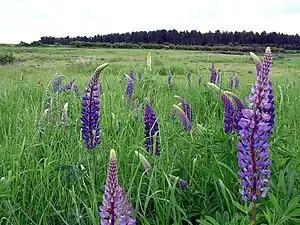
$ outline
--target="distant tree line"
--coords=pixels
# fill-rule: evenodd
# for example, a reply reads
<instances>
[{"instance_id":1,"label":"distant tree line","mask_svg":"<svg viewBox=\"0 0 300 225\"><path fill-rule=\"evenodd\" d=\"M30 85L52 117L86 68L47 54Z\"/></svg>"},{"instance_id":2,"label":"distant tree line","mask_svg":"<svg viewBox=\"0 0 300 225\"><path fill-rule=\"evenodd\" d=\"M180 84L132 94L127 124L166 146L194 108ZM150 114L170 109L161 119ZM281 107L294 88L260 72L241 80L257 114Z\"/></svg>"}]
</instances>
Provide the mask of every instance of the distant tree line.
<instances>
[{"instance_id":1,"label":"distant tree line","mask_svg":"<svg viewBox=\"0 0 300 225\"><path fill-rule=\"evenodd\" d=\"M289 50L300 50L300 38L299 34L291 35L273 32L269 33L265 32L258 33L244 31L240 32L223 32L219 31L203 33L195 30L189 31L178 31L174 29L172 30L140 31L137 32L117 33L102 35L97 35L90 37L85 36L69 37L59 37L47 36L41 37L39 41L35 41L30 44L23 42L19 43L22 45L34 46L39 45L70 45L76 47L99 47L122 48L165 48L174 49L201 50L214 51L214 49L218 49L220 51L246 51L254 49L258 51L262 50L265 46L269 45L273 48L277 48L278 51Z\"/></svg>"}]
</instances>

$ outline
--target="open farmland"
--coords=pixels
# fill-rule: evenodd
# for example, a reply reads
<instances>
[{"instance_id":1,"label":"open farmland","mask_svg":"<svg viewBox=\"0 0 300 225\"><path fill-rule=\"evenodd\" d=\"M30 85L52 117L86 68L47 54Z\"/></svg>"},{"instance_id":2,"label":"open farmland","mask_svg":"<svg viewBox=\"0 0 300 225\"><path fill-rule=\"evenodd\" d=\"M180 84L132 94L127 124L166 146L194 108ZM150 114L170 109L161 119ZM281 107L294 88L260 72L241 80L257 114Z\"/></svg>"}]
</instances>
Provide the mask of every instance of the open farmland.
<instances>
[{"instance_id":1,"label":"open farmland","mask_svg":"<svg viewBox=\"0 0 300 225\"><path fill-rule=\"evenodd\" d=\"M117 159L119 184L124 190L131 205L137 224L165 225L174 224L195 224L232 225L251 224L251 202L243 202L240 191L237 143L240 137L234 132L224 133L224 106L218 91L206 84L210 81L211 72L209 70L213 61L220 72L220 88L227 90L229 76L237 73L240 79L239 87L232 90L247 106L245 99L256 79L256 71L255 64L249 55L228 55L191 51L159 50L150 50L152 59L152 71L146 68L148 50L106 49L82 49L53 47L33 48L0 46L0 52L12 52L16 57L14 64L0 65L0 224L11 225L40 224L47 225L70 224L99 224L99 207L103 202L110 150L115 148ZM270 145L271 173L268 192L266 198L257 198L257 224L287 225L300 224L300 103L300 55L274 54L270 78L273 90L275 109L275 123L269 141ZM99 79L103 93L100 97L100 115L101 143L91 150L87 150L81 135L81 124L82 96L92 74L98 66L105 63L109 64L101 73ZM159 141L160 155L149 154L145 149L144 108L147 96L156 115L159 128ZM47 86L55 74L65 75L60 86L66 85L74 79L79 92L68 90L54 93L52 82L49 87L51 110L43 120L44 106ZM178 111L173 119L169 117L174 105L178 105L178 99L173 95L182 96L192 107L192 125L190 130L185 131L182 126ZM134 85L132 101L129 106L124 105L127 81L122 75L129 74L132 67L134 71ZM135 151L142 153L152 166L152 170L146 171ZM68 122L61 119L65 102L68 102ZM135 112L134 103L137 98L140 104L139 110ZM171 85L168 85L168 70L172 73ZM187 78L187 72L191 72L191 82ZM138 79L138 71L142 72L141 80ZM186 181L186 186L180 185Z\"/></svg>"}]
</instances>

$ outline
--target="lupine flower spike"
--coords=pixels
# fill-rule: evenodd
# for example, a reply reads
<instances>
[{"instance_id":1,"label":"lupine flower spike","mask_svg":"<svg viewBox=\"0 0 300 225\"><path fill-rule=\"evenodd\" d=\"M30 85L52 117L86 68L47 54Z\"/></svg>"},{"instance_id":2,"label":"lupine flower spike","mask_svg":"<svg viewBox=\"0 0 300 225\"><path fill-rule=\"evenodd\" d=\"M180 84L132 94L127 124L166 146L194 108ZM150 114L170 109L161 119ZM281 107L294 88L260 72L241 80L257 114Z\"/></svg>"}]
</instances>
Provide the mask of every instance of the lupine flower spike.
<instances>
[{"instance_id":1,"label":"lupine flower spike","mask_svg":"<svg viewBox=\"0 0 300 225\"><path fill-rule=\"evenodd\" d=\"M237 89L239 87L240 81L238 74L236 74L234 81L234 88Z\"/></svg>"},{"instance_id":2,"label":"lupine flower spike","mask_svg":"<svg viewBox=\"0 0 300 225\"><path fill-rule=\"evenodd\" d=\"M192 122L192 110L190 104L183 98L179 96L175 95L174 96L174 97L179 99L179 103L181 103L181 106L183 111L186 115L187 116L190 123Z\"/></svg>"},{"instance_id":3,"label":"lupine flower spike","mask_svg":"<svg viewBox=\"0 0 300 225\"><path fill-rule=\"evenodd\" d=\"M145 138L145 143L144 141L145 147L147 152L150 152L155 151L155 155L160 155L159 140L159 129L157 119L154 111L150 105L149 100L146 100L144 111L144 118Z\"/></svg>"},{"instance_id":4,"label":"lupine flower spike","mask_svg":"<svg viewBox=\"0 0 300 225\"><path fill-rule=\"evenodd\" d=\"M152 167L148 160L146 159L144 155L137 151L135 151L136 156L138 157L146 172L147 171L151 171L152 169Z\"/></svg>"},{"instance_id":5,"label":"lupine flower spike","mask_svg":"<svg viewBox=\"0 0 300 225\"><path fill-rule=\"evenodd\" d=\"M230 133L232 132L234 127L235 113L235 109L233 105L231 100L229 98L225 93L222 93L221 97L224 107L224 129L225 133Z\"/></svg>"},{"instance_id":6,"label":"lupine flower spike","mask_svg":"<svg viewBox=\"0 0 300 225\"><path fill-rule=\"evenodd\" d=\"M228 90L231 90L229 91L233 90L234 82L233 76L231 74L228 78Z\"/></svg>"},{"instance_id":7,"label":"lupine flower spike","mask_svg":"<svg viewBox=\"0 0 300 225\"><path fill-rule=\"evenodd\" d=\"M191 125L190 119L189 121L188 117L184 111L177 105L173 105L173 106L178 112L181 119L182 125L185 131L187 131L191 130L192 126Z\"/></svg>"},{"instance_id":8,"label":"lupine flower spike","mask_svg":"<svg viewBox=\"0 0 300 225\"><path fill-rule=\"evenodd\" d=\"M73 80L69 83L65 85L58 89L57 93L59 93L63 91L71 90L75 82L75 79Z\"/></svg>"},{"instance_id":9,"label":"lupine flower spike","mask_svg":"<svg viewBox=\"0 0 300 225\"><path fill-rule=\"evenodd\" d=\"M212 63L212 67L210 69L211 73L210 80L211 83L216 84L217 78L218 74L217 76L217 71L216 71L214 63Z\"/></svg>"},{"instance_id":10,"label":"lupine flower spike","mask_svg":"<svg viewBox=\"0 0 300 225\"><path fill-rule=\"evenodd\" d=\"M174 107L170 113L169 113L168 117L173 120L175 119L176 110Z\"/></svg>"},{"instance_id":11,"label":"lupine flower spike","mask_svg":"<svg viewBox=\"0 0 300 225\"><path fill-rule=\"evenodd\" d=\"M179 187L179 188L184 189L186 189L188 185L188 182L187 181L180 178L180 177L169 174L169 177L176 182Z\"/></svg>"},{"instance_id":12,"label":"lupine flower spike","mask_svg":"<svg viewBox=\"0 0 300 225\"><path fill-rule=\"evenodd\" d=\"M133 214L133 209L132 211L131 205L127 198L126 192L122 189L118 182L117 158L115 150L111 148L110 153L108 171L105 187L105 191L103 197L102 205L99 208L100 225L136 225L136 219L132 218Z\"/></svg>"},{"instance_id":13,"label":"lupine flower spike","mask_svg":"<svg viewBox=\"0 0 300 225\"><path fill-rule=\"evenodd\" d=\"M256 81L252 88L251 93L247 96L246 100L248 104L248 108L242 110L242 117L239 122L241 129L239 133L240 137L237 146L239 151L237 155L238 159L238 165L240 169L238 173L240 180L241 188L240 192L244 201L252 201L252 220L253 224L256 224L256 200L260 197L264 198L269 190L267 183L269 182L270 174L269 166L271 162L269 158L270 153L268 149L269 146L268 139L271 133L272 126L269 122L273 120L274 115L267 110L273 107L273 101L270 101L270 82L269 77L272 61L272 57L270 47L268 47L265 52L264 58L262 63L258 63L257 67L257 74Z\"/></svg>"},{"instance_id":14,"label":"lupine flower spike","mask_svg":"<svg viewBox=\"0 0 300 225\"><path fill-rule=\"evenodd\" d=\"M132 97L134 89L134 81L131 77L126 74L125 75L127 79L127 83L125 97L125 103L127 107L129 107L131 103L132 99Z\"/></svg>"},{"instance_id":15,"label":"lupine flower spike","mask_svg":"<svg viewBox=\"0 0 300 225\"><path fill-rule=\"evenodd\" d=\"M85 145L87 149L92 149L96 147L96 145L100 144L100 134L99 109L100 111L99 103L100 105L99 98L99 86L98 82L101 71L109 65L107 63L100 66L96 69L88 83L88 87L85 89L85 93L82 98L82 105L83 107L81 120L82 122L81 130L82 128L82 137L84 141Z\"/></svg>"}]
</instances>

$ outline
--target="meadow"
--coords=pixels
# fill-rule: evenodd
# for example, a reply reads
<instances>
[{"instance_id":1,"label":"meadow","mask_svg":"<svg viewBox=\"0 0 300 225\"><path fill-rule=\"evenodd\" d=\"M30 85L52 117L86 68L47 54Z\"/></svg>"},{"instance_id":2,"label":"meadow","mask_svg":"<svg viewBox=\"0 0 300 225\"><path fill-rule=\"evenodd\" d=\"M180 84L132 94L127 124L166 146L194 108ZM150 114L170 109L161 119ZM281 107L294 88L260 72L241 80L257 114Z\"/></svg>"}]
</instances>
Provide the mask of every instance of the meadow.
<instances>
[{"instance_id":1,"label":"meadow","mask_svg":"<svg viewBox=\"0 0 300 225\"><path fill-rule=\"evenodd\" d=\"M249 55L231 55L194 51L119 49L80 49L64 47L18 47L0 46L0 52L12 52L18 60L12 64L0 65L0 219L1 225L99 224L99 207L102 203L108 167L108 161L111 149L116 149L119 183L125 191L132 207L136 224L167 225L174 224L234 225L251 224L251 203L242 201L238 172L237 145L238 136L234 133L224 133L224 108L219 92L207 85L212 74L209 70L213 61L220 72L220 87L226 91L228 87L228 77L237 73L240 79L240 85L232 90L246 105L245 98L249 94L256 79L256 71L255 64ZM274 54L270 78L272 82L275 108L275 124L270 138L271 178L268 185L270 189L266 197L257 200L257 224L282 225L300 225L300 103L300 55ZM87 150L81 136L81 124L82 96L92 74L98 66L105 63L109 64L101 73L99 80L103 93L100 98L100 113L101 143L91 150ZM146 152L144 144L144 107L146 97L150 101L159 125L159 146L161 152L159 156ZM51 114L42 122L43 106L47 86L55 74L65 75L61 82L63 86L74 79L79 93L69 90L54 94L52 82L49 87L52 104ZM175 120L168 117L174 106L179 103L175 95L183 97L191 106L193 118L191 130L187 131L183 129L179 115L175 113ZM125 104L126 81L123 74L129 74L131 67L134 71L134 87L132 103L128 108ZM152 171L146 171L135 151L144 155L152 166ZM68 102L68 123L60 119L66 102ZM145 67L149 50L152 58L152 67L151 71ZM134 110L134 99L139 100L141 106L138 114ZM172 84L168 85L168 71L172 73ZM182 187L178 181L187 181L186 187ZM187 72L191 72L191 83L187 79ZM141 80L138 79L138 71L142 72Z\"/></svg>"}]
</instances>

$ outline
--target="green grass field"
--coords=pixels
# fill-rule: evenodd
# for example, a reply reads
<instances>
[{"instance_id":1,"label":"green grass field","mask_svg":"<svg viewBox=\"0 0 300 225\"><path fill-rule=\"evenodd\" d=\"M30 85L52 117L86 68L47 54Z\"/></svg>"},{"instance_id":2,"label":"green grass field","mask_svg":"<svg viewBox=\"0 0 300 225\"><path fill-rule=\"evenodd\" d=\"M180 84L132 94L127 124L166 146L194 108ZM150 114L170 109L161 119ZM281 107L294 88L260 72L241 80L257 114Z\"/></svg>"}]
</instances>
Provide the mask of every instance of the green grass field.
<instances>
[{"instance_id":1,"label":"green grass field","mask_svg":"<svg viewBox=\"0 0 300 225\"><path fill-rule=\"evenodd\" d=\"M243 101L250 91L256 77L255 65L249 55L227 55L189 51L151 50L152 62L152 71L145 69L148 50L92 49L81 49L53 47L45 48L6 47L1 45L0 52L11 52L18 58L14 64L0 66L0 225L25 225L29 224L50 225L99 224L98 208L102 202L110 148L117 151L119 182L126 192L133 209L137 224L166 225L173 224L192 224L235 225L250 224L251 207L249 203L244 203L239 192L236 135L223 133L223 104L218 94L211 88L204 85L209 80L211 63L215 62L216 67L221 70L221 87L226 90L228 75L238 73L240 77L240 87L233 90ZM257 211L257 224L284 225L300 225L300 103L300 55L281 55L274 55L271 73L271 80L273 84L275 107L275 126L270 139L271 159L272 160L270 190L266 198L258 200ZM87 151L81 138L81 96L93 71L102 63L110 63L100 77L104 94L101 98L101 144L93 151ZM160 141L161 155L157 157L149 154L144 150L143 104L139 116L139 120L135 120L132 108L128 110L124 104L126 81L121 77L133 67L136 78L133 97L143 103L146 97L150 96L152 106L157 116L160 130ZM47 84L55 74L65 75L64 84L76 79L75 84L79 87L80 96L76 96L71 90L55 95L50 87L53 98L53 117L46 121L42 136L37 129L42 113L41 105ZM190 104L193 110L193 126L190 132L184 132L177 115L175 122L167 116L178 101L173 95L183 96ZM143 167L136 156L135 151L143 153L152 165L153 171L145 173ZM70 126L66 127L60 123L61 110L67 101L69 106L68 110ZM181 190L169 174L188 180L188 188ZM167 83L169 69L173 75L173 86L169 87ZM188 85L186 74L191 71L192 85ZM137 73L141 69L143 73L142 81L137 81ZM202 84L198 84L199 74L202 78Z\"/></svg>"}]
</instances>

